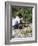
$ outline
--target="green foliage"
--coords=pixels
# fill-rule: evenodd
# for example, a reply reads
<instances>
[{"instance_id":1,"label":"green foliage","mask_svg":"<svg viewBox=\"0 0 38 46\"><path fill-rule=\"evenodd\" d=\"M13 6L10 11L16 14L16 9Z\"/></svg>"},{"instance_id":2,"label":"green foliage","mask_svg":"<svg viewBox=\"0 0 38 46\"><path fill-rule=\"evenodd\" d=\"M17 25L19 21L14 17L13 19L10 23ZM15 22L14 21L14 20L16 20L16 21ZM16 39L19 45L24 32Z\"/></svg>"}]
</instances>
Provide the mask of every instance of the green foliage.
<instances>
[{"instance_id":1,"label":"green foliage","mask_svg":"<svg viewBox=\"0 0 38 46\"><path fill-rule=\"evenodd\" d=\"M21 13L24 19L24 21L32 22L32 8L28 7L20 8L21 7L17 8L19 7L16 7L12 8L12 17L13 17L19 14L20 13Z\"/></svg>"}]
</instances>

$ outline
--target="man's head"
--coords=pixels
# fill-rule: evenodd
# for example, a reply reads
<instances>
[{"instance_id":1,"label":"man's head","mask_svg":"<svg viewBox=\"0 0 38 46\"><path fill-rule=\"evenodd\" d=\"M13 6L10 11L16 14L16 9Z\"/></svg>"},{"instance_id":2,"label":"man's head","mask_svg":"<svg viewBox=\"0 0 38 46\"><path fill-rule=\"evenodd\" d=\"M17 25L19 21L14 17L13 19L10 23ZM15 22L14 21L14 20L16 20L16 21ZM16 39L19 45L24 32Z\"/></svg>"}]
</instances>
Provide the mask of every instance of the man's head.
<instances>
[{"instance_id":1,"label":"man's head","mask_svg":"<svg viewBox=\"0 0 38 46\"><path fill-rule=\"evenodd\" d=\"M22 18L22 14L20 13L18 14L19 18Z\"/></svg>"}]
</instances>

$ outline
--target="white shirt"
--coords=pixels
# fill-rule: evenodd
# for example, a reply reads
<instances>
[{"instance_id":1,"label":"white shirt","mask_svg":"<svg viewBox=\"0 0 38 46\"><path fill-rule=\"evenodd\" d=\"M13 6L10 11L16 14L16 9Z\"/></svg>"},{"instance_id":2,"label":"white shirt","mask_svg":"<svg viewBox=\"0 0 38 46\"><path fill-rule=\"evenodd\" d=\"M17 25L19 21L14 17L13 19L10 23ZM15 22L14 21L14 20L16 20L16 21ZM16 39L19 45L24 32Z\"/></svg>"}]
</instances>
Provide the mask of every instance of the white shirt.
<instances>
[{"instance_id":1,"label":"white shirt","mask_svg":"<svg viewBox=\"0 0 38 46\"><path fill-rule=\"evenodd\" d=\"M20 19L17 15L15 20L19 22L17 23L20 23Z\"/></svg>"},{"instance_id":2,"label":"white shirt","mask_svg":"<svg viewBox=\"0 0 38 46\"><path fill-rule=\"evenodd\" d=\"M12 18L12 25L13 27L16 23L16 22L20 23L20 19L17 15L16 18Z\"/></svg>"}]
</instances>

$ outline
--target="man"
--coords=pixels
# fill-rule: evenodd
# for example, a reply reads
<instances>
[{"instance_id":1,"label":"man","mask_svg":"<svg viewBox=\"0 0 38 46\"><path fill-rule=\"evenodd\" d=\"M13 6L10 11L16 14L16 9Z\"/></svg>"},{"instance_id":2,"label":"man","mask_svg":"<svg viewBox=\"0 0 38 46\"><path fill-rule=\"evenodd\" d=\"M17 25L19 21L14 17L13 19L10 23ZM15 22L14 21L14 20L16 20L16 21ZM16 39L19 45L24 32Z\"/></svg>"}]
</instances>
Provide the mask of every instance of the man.
<instances>
[{"instance_id":1,"label":"man","mask_svg":"<svg viewBox=\"0 0 38 46\"><path fill-rule=\"evenodd\" d=\"M16 29L18 29L20 24L21 24L22 16L19 12L18 16L16 16L16 17L12 19L12 26Z\"/></svg>"},{"instance_id":2,"label":"man","mask_svg":"<svg viewBox=\"0 0 38 46\"><path fill-rule=\"evenodd\" d=\"M20 19L17 15L15 18L12 18L12 26L16 29L18 29L18 27L20 23Z\"/></svg>"}]
</instances>

